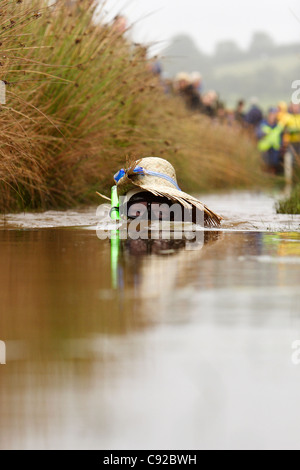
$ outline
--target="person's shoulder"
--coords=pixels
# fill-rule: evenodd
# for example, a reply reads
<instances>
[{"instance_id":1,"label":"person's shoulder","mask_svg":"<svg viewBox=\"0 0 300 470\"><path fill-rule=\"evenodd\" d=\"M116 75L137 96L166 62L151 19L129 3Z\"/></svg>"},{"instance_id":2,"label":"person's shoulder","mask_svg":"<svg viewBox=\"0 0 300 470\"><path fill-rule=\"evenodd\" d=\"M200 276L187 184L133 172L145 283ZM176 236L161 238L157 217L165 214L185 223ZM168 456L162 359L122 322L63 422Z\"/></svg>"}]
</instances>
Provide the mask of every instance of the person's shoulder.
<instances>
[{"instance_id":1,"label":"person's shoulder","mask_svg":"<svg viewBox=\"0 0 300 470\"><path fill-rule=\"evenodd\" d=\"M288 113L280 113L278 117L278 123L282 125L286 126L288 125L290 121L290 116L292 116Z\"/></svg>"},{"instance_id":2,"label":"person's shoulder","mask_svg":"<svg viewBox=\"0 0 300 470\"><path fill-rule=\"evenodd\" d=\"M286 125L289 125L294 122L295 118L295 115L288 113L287 114L285 118Z\"/></svg>"}]
</instances>

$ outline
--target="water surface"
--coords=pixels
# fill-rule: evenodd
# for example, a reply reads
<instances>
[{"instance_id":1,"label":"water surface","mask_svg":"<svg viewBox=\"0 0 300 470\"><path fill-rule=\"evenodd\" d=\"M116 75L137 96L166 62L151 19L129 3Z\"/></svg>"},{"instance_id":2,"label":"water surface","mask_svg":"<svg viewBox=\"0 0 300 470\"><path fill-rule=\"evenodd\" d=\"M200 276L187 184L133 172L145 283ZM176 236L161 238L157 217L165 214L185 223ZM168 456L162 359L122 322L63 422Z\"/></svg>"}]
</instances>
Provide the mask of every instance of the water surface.
<instances>
[{"instance_id":1,"label":"water surface","mask_svg":"<svg viewBox=\"0 0 300 470\"><path fill-rule=\"evenodd\" d=\"M0 367L0 449L122 449L299 448L300 416L300 365L294 365L292 343L300 338L300 246L300 217L276 216L272 198L259 194L235 194L209 197L204 201L226 217L222 229L205 233L204 247L191 251L181 242L122 242L118 248L107 240L101 241L95 235L95 210L58 213L7 216L0 230L0 309L0 337L7 345L7 364Z\"/></svg>"}]
</instances>

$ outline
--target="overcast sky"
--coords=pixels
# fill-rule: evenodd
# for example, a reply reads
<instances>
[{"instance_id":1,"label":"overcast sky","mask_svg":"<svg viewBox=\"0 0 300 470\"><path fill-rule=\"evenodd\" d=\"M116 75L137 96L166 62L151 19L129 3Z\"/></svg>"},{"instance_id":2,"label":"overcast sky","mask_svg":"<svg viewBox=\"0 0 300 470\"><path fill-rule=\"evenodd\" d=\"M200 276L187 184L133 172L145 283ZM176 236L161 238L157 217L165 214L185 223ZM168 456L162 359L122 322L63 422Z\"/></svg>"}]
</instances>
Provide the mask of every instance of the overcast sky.
<instances>
[{"instance_id":1,"label":"overcast sky","mask_svg":"<svg viewBox=\"0 0 300 470\"><path fill-rule=\"evenodd\" d=\"M294 0L189 0L107 0L105 9L108 13L108 20L120 12L128 18L130 24L134 24L132 35L134 41L148 43L158 42L159 44L153 51L157 52L165 47L172 37L180 33L186 33L193 37L200 49L206 52L212 52L217 42L228 39L233 39L242 47L247 47L254 31L265 31L271 34L277 43L285 43L300 40L300 0Z\"/></svg>"}]
</instances>

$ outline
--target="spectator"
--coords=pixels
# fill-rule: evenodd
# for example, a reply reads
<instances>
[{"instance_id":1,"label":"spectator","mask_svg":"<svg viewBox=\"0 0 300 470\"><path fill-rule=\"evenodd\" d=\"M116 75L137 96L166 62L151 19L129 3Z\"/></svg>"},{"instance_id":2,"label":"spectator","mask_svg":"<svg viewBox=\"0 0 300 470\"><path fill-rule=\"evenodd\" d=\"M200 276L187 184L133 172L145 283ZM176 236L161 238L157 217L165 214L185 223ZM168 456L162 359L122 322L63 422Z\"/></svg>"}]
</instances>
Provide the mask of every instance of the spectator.
<instances>
[{"instance_id":1,"label":"spectator","mask_svg":"<svg viewBox=\"0 0 300 470\"><path fill-rule=\"evenodd\" d=\"M203 108L202 106L203 113L209 117L214 118L217 116L218 106L218 96L216 92L212 90L210 91L204 95L202 100L203 102Z\"/></svg>"},{"instance_id":2,"label":"spectator","mask_svg":"<svg viewBox=\"0 0 300 470\"><path fill-rule=\"evenodd\" d=\"M234 115L235 121L242 125L242 127L245 123L245 116L246 118L245 109L245 102L244 100L240 100L239 102L238 100L237 106L235 110Z\"/></svg>"},{"instance_id":3,"label":"spectator","mask_svg":"<svg viewBox=\"0 0 300 470\"><path fill-rule=\"evenodd\" d=\"M278 121L284 125L285 127L287 123L289 119L289 117L288 106L286 102L282 101L278 103Z\"/></svg>"},{"instance_id":4,"label":"spectator","mask_svg":"<svg viewBox=\"0 0 300 470\"><path fill-rule=\"evenodd\" d=\"M175 92L180 95L184 91L187 86L191 84L190 75L184 72L181 72L177 74L175 78L174 85Z\"/></svg>"},{"instance_id":5,"label":"spectator","mask_svg":"<svg viewBox=\"0 0 300 470\"><path fill-rule=\"evenodd\" d=\"M122 15L116 15L113 21L113 29L118 35L122 35L126 32L127 28L127 19Z\"/></svg>"},{"instance_id":6,"label":"spectator","mask_svg":"<svg viewBox=\"0 0 300 470\"><path fill-rule=\"evenodd\" d=\"M288 106L286 102L282 101L278 103L278 116L277 114L278 122L281 124L286 128L288 122L290 118L290 115L288 111ZM289 135L286 131L283 136L283 155L287 151L290 141Z\"/></svg>"},{"instance_id":7,"label":"spectator","mask_svg":"<svg viewBox=\"0 0 300 470\"><path fill-rule=\"evenodd\" d=\"M245 117L245 121L248 125L254 129L261 124L261 123L263 119L263 115L262 111L258 105L258 99L256 98L252 98L251 101L251 107Z\"/></svg>"},{"instance_id":8,"label":"spectator","mask_svg":"<svg viewBox=\"0 0 300 470\"><path fill-rule=\"evenodd\" d=\"M283 167L282 162L283 164L282 146L284 126L280 123L278 123L278 108L271 108L268 113L267 120L263 121L260 125L257 131L257 136L259 140L258 147L262 154L263 159L269 172L273 174L278 174L282 173Z\"/></svg>"},{"instance_id":9,"label":"spectator","mask_svg":"<svg viewBox=\"0 0 300 470\"><path fill-rule=\"evenodd\" d=\"M186 86L182 93L182 97L184 98L187 108L192 111L196 112L200 112L202 108L202 103L201 98L199 94L195 89L193 85L194 84L188 84L190 85Z\"/></svg>"},{"instance_id":10,"label":"spectator","mask_svg":"<svg viewBox=\"0 0 300 470\"><path fill-rule=\"evenodd\" d=\"M300 155L300 105L298 104L291 103L290 108L290 113L286 121L286 130L289 140L290 145L295 153L299 155Z\"/></svg>"},{"instance_id":11,"label":"spectator","mask_svg":"<svg viewBox=\"0 0 300 470\"><path fill-rule=\"evenodd\" d=\"M175 81L175 90L183 99L188 110L196 112L200 112L201 108L201 99L199 93L195 89L191 81L191 77L187 73L183 72L177 75Z\"/></svg>"},{"instance_id":12,"label":"spectator","mask_svg":"<svg viewBox=\"0 0 300 470\"><path fill-rule=\"evenodd\" d=\"M198 72L193 72L191 75L190 80L191 78L191 83L193 86L196 92L199 93L200 96L203 91L203 80L202 75Z\"/></svg>"},{"instance_id":13,"label":"spectator","mask_svg":"<svg viewBox=\"0 0 300 470\"><path fill-rule=\"evenodd\" d=\"M162 76L163 70L161 62L156 58L152 64L151 65L151 70L154 75L160 78Z\"/></svg>"}]
</instances>

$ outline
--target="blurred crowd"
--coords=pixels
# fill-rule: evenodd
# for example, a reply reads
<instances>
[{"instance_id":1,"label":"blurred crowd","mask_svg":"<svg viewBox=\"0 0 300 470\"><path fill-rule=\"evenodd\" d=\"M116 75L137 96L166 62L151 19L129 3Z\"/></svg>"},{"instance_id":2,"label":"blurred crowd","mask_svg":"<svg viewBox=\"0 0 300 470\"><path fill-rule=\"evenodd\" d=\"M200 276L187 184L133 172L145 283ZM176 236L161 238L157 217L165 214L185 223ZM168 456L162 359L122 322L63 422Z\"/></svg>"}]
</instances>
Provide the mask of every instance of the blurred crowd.
<instances>
[{"instance_id":1,"label":"blurred crowd","mask_svg":"<svg viewBox=\"0 0 300 470\"><path fill-rule=\"evenodd\" d=\"M281 175L284 171L284 160L285 154L289 151L293 156L294 165L300 153L300 104L280 102L276 107L271 107L265 115L263 110L257 98L252 98L248 106L244 100L239 101L234 109L228 109L223 101L222 102L217 92L211 90L204 93L203 80L202 75L197 72L190 74L182 72L175 77L174 81L168 80L163 82L166 93L179 96L184 100L186 106L190 111L203 114L209 117L215 122L237 127L248 132L257 140L258 148L261 153L266 170L271 173ZM153 73L158 74L162 74L158 64L154 62Z\"/></svg>"},{"instance_id":2,"label":"blurred crowd","mask_svg":"<svg viewBox=\"0 0 300 470\"><path fill-rule=\"evenodd\" d=\"M257 140L258 149L261 153L263 162L267 171L279 175L284 173L284 160L288 151L292 156L293 163L297 163L300 153L300 104L280 102L277 106L271 107L265 115L263 110L257 98L252 98L248 106L245 100L240 100L234 109L228 109L217 92L213 90L205 91L201 73L197 72L190 73L182 72L177 74L174 80L163 79L163 67L157 58L148 61L149 72L158 77L167 95L178 96L184 101L186 108L192 112L204 115L210 118L213 122L237 128L248 133ZM117 35L123 36L127 29L127 20L123 15L118 15L114 18L112 26ZM141 48L144 58L147 62L147 48Z\"/></svg>"},{"instance_id":3,"label":"blurred crowd","mask_svg":"<svg viewBox=\"0 0 300 470\"><path fill-rule=\"evenodd\" d=\"M198 72L194 72L190 74L182 72L175 77L174 81L170 80L164 81L166 93L179 96L183 99L187 108L191 111L201 113L211 118L232 124L235 120L234 112L227 111L224 104L220 99L219 95L213 90L204 92L203 81L202 75Z\"/></svg>"},{"instance_id":4,"label":"blurred crowd","mask_svg":"<svg viewBox=\"0 0 300 470\"><path fill-rule=\"evenodd\" d=\"M276 174L283 174L284 170L284 161L287 151L292 157L293 165L299 163L300 147L300 104L280 102L277 106L269 109L267 115L256 127L256 134L258 141L258 147L261 152L264 162L269 172Z\"/></svg>"}]
</instances>

